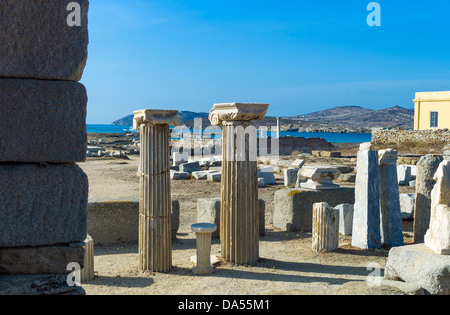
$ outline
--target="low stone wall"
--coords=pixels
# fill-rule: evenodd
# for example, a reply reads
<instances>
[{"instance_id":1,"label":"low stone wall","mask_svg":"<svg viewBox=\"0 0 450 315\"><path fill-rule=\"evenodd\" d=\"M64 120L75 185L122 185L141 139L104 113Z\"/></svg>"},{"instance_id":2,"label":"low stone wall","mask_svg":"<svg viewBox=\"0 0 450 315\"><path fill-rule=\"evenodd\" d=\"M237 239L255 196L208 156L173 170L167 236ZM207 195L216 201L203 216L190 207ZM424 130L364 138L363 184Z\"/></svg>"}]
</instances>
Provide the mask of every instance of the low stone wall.
<instances>
[{"instance_id":1,"label":"low stone wall","mask_svg":"<svg viewBox=\"0 0 450 315\"><path fill-rule=\"evenodd\" d=\"M90 203L88 206L88 232L94 240L95 245L130 243L134 243L138 242L139 236L139 202L127 201L114 202L106 202ZM172 239L174 240L179 227L179 202L173 199L172 204Z\"/></svg>"},{"instance_id":2,"label":"low stone wall","mask_svg":"<svg viewBox=\"0 0 450 315\"><path fill-rule=\"evenodd\" d=\"M450 143L450 131L447 129L442 130L438 129L439 130L416 130L412 131L402 130L384 130L374 131L372 134L372 143L376 145L395 144L406 142L419 142L423 141L432 142L446 142Z\"/></svg>"}]
</instances>

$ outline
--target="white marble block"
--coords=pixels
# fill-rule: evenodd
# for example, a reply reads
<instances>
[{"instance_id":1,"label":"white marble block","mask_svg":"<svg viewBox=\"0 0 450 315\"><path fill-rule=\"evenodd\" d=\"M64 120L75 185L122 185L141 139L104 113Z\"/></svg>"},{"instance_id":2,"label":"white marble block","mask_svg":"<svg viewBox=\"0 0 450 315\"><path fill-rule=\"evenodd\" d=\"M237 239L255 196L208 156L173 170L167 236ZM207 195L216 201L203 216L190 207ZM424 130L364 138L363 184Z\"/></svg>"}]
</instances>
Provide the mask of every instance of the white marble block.
<instances>
[{"instance_id":1,"label":"white marble block","mask_svg":"<svg viewBox=\"0 0 450 315\"><path fill-rule=\"evenodd\" d=\"M335 209L339 210L339 233L343 235L352 235L353 224L354 206L351 204L340 204L342 205L338 205Z\"/></svg>"},{"instance_id":2,"label":"white marble block","mask_svg":"<svg viewBox=\"0 0 450 315\"><path fill-rule=\"evenodd\" d=\"M338 179L341 173L337 168L329 167L304 167L298 172L299 184L299 188L305 188L317 190L331 190L338 189L341 187L338 185L333 183L332 180Z\"/></svg>"}]
</instances>

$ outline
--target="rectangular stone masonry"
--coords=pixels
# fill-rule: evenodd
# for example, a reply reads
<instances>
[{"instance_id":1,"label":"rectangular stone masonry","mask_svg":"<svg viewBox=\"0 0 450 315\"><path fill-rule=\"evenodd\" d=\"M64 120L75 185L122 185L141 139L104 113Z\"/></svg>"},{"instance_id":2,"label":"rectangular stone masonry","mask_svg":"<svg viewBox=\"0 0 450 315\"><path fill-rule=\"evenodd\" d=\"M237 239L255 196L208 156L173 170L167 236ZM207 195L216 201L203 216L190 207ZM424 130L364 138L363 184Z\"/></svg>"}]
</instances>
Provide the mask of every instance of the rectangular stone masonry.
<instances>
[{"instance_id":1,"label":"rectangular stone masonry","mask_svg":"<svg viewBox=\"0 0 450 315\"><path fill-rule=\"evenodd\" d=\"M73 262L79 264L83 269L85 252L83 247L84 243L78 243L78 246L70 245L59 245L53 246L31 247L7 248L0 249L0 274L67 274L71 273L67 269L68 264Z\"/></svg>"},{"instance_id":2,"label":"rectangular stone masonry","mask_svg":"<svg viewBox=\"0 0 450 315\"><path fill-rule=\"evenodd\" d=\"M87 230L88 177L77 165L12 164L5 163L0 165L0 201L0 247L31 247L82 242L86 238Z\"/></svg>"},{"instance_id":3,"label":"rectangular stone masonry","mask_svg":"<svg viewBox=\"0 0 450 315\"><path fill-rule=\"evenodd\" d=\"M86 117L87 109L87 96L85 87L81 84L74 82L39 80L0 79L0 162L21 162L30 163L37 162L60 163L68 163L85 161L86 157L87 143Z\"/></svg>"},{"instance_id":4,"label":"rectangular stone masonry","mask_svg":"<svg viewBox=\"0 0 450 315\"><path fill-rule=\"evenodd\" d=\"M21 0L1 0L0 5L0 20L3 21L0 36L0 77L29 78L42 79L80 81L86 64L88 53L87 49L89 40L88 31L88 18L89 0L80 0L75 1L80 5L80 26L68 26L68 20L73 21L70 15L74 10L67 5L73 1L67 0L57 1L43 0L39 1Z\"/></svg>"},{"instance_id":5,"label":"rectangular stone masonry","mask_svg":"<svg viewBox=\"0 0 450 315\"><path fill-rule=\"evenodd\" d=\"M355 200L354 188L342 188L337 190L328 190L318 191L303 189L286 189L280 190L275 193L274 204L273 224L275 227L284 231L290 231L294 232L299 231L312 231L313 205L320 202L327 202L330 206L335 207L340 204L346 203L353 204Z\"/></svg>"},{"instance_id":6,"label":"rectangular stone masonry","mask_svg":"<svg viewBox=\"0 0 450 315\"><path fill-rule=\"evenodd\" d=\"M336 208L339 212L339 233L343 235L352 235L353 224L354 206L351 204L341 204L336 207Z\"/></svg>"}]
</instances>

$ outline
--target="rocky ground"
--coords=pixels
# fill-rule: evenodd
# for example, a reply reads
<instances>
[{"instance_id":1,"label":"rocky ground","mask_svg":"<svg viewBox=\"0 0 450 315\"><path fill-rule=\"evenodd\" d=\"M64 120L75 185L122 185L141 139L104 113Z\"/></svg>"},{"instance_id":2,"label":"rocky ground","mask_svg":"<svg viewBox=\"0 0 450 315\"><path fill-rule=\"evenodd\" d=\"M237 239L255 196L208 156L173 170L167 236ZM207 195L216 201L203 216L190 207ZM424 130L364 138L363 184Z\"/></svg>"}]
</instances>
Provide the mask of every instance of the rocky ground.
<instances>
[{"instance_id":1,"label":"rocky ground","mask_svg":"<svg viewBox=\"0 0 450 315\"><path fill-rule=\"evenodd\" d=\"M180 227L178 237L173 246L173 270L166 274L143 273L137 270L138 244L121 244L95 248L95 268L97 275L96 280L83 285L88 295L105 294L133 294L156 295L165 294L172 295L183 294L194 295L215 294L222 295L245 294L269 294L276 295L299 294L398 294L400 290L383 285L372 288L366 284L367 277L374 270L366 268L373 263L384 269L389 250L371 251L364 251L350 247L351 239L343 236L340 241L340 248L336 253L322 254L311 251L311 233L289 233L277 230L272 226L273 204L274 193L279 189L284 189L281 177L277 176L277 185L259 189L259 197L266 201L266 227L267 235L260 239L260 260L256 266L232 266L225 262L219 262L213 275L200 277L192 274L193 265L189 258L196 253L195 235L190 230L190 225L196 221L196 199L201 198L216 197L220 196L220 184L204 181L172 181L172 197L180 201L181 209ZM87 162L79 164L89 176L90 186L90 201L125 200L136 200L140 194L137 175L138 156L130 156L129 159L103 158L89 158ZM307 163L352 164L350 159L311 159ZM405 222L405 242L411 242L411 222ZM212 247L212 254L220 257L220 242L215 240ZM411 188L402 188L402 192L411 192ZM292 159L297 157L286 157L285 160Z\"/></svg>"}]
</instances>

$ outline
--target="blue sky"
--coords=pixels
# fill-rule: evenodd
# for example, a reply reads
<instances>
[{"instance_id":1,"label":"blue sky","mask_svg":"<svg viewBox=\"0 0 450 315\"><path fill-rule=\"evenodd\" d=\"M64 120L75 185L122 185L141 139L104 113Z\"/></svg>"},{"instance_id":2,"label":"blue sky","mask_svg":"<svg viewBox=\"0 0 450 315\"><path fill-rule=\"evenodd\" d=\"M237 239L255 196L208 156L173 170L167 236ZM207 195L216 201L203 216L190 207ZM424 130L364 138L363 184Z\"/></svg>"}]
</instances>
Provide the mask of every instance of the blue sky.
<instances>
[{"instance_id":1,"label":"blue sky","mask_svg":"<svg viewBox=\"0 0 450 315\"><path fill-rule=\"evenodd\" d=\"M368 27L366 20L370 12L366 10L369 0L327 1L323 0L309 1L186 0L182 1L166 0L92 0L90 4L89 23L90 41L88 62L82 81L89 91L88 124L108 124L139 109L161 108L208 112L214 103L231 102L262 102L271 104L268 115L283 116L303 114L337 106L357 105L375 109L397 106L413 108L414 92L450 90L450 0L415 1L395 0L376 1L381 5L381 27Z\"/></svg>"}]
</instances>

